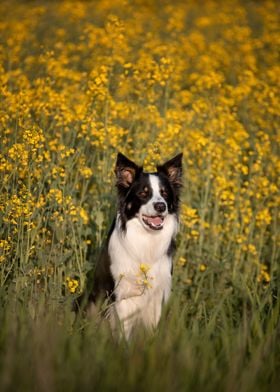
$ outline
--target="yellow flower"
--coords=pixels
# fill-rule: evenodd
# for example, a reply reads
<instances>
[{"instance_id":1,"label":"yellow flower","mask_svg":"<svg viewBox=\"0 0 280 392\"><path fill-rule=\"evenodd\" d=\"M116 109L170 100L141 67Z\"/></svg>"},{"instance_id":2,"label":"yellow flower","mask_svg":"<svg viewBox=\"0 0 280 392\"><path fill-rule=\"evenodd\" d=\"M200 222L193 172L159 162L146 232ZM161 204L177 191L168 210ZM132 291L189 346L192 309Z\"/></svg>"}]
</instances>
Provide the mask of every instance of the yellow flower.
<instances>
[{"instance_id":1,"label":"yellow flower","mask_svg":"<svg viewBox=\"0 0 280 392\"><path fill-rule=\"evenodd\" d=\"M4 250L2 251L6 251L10 250L11 246L9 242L6 240L0 240L0 249Z\"/></svg>"},{"instance_id":2,"label":"yellow flower","mask_svg":"<svg viewBox=\"0 0 280 392\"><path fill-rule=\"evenodd\" d=\"M186 262L187 264L187 259L184 257L180 257L178 261L178 263L181 267L185 266Z\"/></svg>"},{"instance_id":3,"label":"yellow flower","mask_svg":"<svg viewBox=\"0 0 280 392\"><path fill-rule=\"evenodd\" d=\"M190 228L191 228L196 224L199 222L199 217L196 209L194 209L185 204L183 204L181 208L181 220L183 223L185 225Z\"/></svg>"},{"instance_id":4,"label":"yellow flower","mask_svg":"<svg viewBox=\"0 0 280 392\"><path fill-rule=\"evenodd\" d=\"M79 210L80 217L81 217L84 224L87 225L89 221L89 217L87 212L84 208L80 207Z\"/></svg>"},{"instance_id":5,"label":"yellow flower","mask_svg":"<svg viewBox=\"0 0 280 392\"><path fill-rule=\"evenodd\" d=\"M269 272L266 270L268 269L266 265L265 264L261 264L261 268L260 272L257 277L257 281L260 283L268 284L270 282L271 278Z\"/></svg>"},{"instance_id":6,"label":"yellow flower","mask_svg":"<svg viewBox=\"0 0 280 392\"><path fill-rule=\"evenodd\" d=\"M150 265L143 263L141 263L139 267L140 271L145 274L149 271L151 267L150 266Z\"/></svg>"},{"instance_id":7,"label":"yellow flower","mask_svg":"<svg viewBox=\"0 0 280 392\"><path fill-rule=\"evenodd\" d=\"M151 266L147 264L143 263L142 262L139 266L140 273L137 275L141 277L136 280L136 283L143 288L143 292L144 294L145 290L152 287L151 281L153 280L153 277L148 274L149 269L150 271Z\"/></svg>"},{"instance_id":8,"label":"yellow flower","mask_svg":"<svg viewBox=\"0 0 280 392\"><path fill-rule=\"evenodd\" d=\"M62 205L63 201L63 194L61 190L59 189L55 189L53 188L49 190L48 197L49 200L55 201L60 205Z\"/></svg>"},{"instance_id":9,"label":"yellow flower","mask_svg":"<svg viewBox=\"0 0 280 392\"><path fill-rule=\"evenodd\" d=\"M142 283L145 288L152 288L152 285L148 279L144 279L143 278Z\"/></svg>"},{"instance_id":10,"label":"yellow flower","mask_svg":"<svg viewBox=\"0 0 280 392\"><path fill-rule=\"evenodd\" d=\"M76 279L72 279L74 278L67 277L66 280L66 284L68 289L70 293L75 293L77 290L79 286L79 281Z\"/></svg>"},{"instance_id":11,"label":"yellow flower","mask_svg":"<svg viewBox=\"0 0 280 392\"><path fill-rule=\"evenodd\" d=\"M261 227L262 226L266 226L270 224L272 220L272 217L268 208L264 208L257 213L256 218L256 222L257 226Z\"/></svg>"},{"instance_id":12,"label":"yellow flower","mask_svg":"<svg viewBox=\"0 0 280 392\"><path fill-rule=\"evenodd\" d=\"M200 272L204 272L207 268L207 266L206 265L202 263L202 264L199 265L199 268Z\"/></svg>"},{"instance_id":13,"label":"yellow flower","mask_svg":"<svg viewBox=\"0 0 280 392\"><path fill-rule=\"evenodd\" d=\"M91 168L84 166L85 167L80 167L79 171L82 177L86 179L89 179L93 174L93 172Z\"/></svg>"}]
</instances>

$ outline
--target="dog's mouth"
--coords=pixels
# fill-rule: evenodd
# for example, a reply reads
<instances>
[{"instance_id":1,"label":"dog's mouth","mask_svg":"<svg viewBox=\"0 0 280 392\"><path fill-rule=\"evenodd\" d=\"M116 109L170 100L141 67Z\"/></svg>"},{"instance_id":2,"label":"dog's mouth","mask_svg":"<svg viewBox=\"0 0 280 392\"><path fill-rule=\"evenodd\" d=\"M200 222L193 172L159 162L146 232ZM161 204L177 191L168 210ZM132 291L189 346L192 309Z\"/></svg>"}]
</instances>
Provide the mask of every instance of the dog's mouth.
<instances>
[{"instance_id":1,"label":"dog's mouth","mask_svg":"<svg viewBox=\"0 0 280 392\"><path fill-rule=\"evenodd\" d=\"M142 215L141 218L144 224L153 230L160 230L163 228L164 222L164 217L161 215L152 216Z\"/></svg>"}]
</instances>

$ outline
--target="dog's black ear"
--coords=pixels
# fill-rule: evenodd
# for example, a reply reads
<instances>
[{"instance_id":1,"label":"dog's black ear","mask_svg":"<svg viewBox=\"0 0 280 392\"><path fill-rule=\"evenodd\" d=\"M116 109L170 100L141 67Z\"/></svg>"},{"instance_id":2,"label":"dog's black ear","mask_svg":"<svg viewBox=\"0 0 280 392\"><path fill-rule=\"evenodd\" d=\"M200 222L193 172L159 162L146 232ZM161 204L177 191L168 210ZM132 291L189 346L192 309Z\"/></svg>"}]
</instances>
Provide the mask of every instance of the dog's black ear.
<instances>
[{"instance_id":1,"label":"dog's black ear","mask_svg":"<svg viewBox=\"0 0 280 392\"><path fill-rule=\"evenodd\" d=\"M140 167L126 157L121 153L118 153L117 158L115 170L115 172L117 179L117 186L123 187L126 188L130 187L130 186L142 170L142 167Z\"/></svg>"},{"instance_id":2,"label":"dog's black ear","mask_svg":"<svg viewBox=\"0 0 280 392\"><path fill-rule=\"evenodd\" d=\"M163 173L168 177L170 182L177 187L181 187L182 185L182 163L183 153L180 153L173 158L162 165L156 167L159 174L161 172Z\"/></svg>"}]
</instances>

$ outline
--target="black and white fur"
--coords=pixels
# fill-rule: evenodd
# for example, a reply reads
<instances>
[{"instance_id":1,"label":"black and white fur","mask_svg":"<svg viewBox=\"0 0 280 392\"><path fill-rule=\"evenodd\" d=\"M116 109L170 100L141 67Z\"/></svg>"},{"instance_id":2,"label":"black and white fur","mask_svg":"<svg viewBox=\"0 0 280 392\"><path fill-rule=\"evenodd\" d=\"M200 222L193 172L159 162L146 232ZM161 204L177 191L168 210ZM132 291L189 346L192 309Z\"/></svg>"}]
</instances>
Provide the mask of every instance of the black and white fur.
<instances>
[{"instance_id":1,"label":"black and white fur","mask_svg":"<svg viewBox=\"0 0 280 392\"><path fill-rule=\"evenodd\" d=\"M156 327L160 319L163 304L168 300L171 291L172 257L174 249L174 239L178 229L179 194L182 183L182 154L178 155L158 168L156 173L145 173L144 170L119 152L117 159L115 171L117 180L118 200L118 211L110 231L104 248L96 267L92 291L89 299L94 303L105 300L109 302L107 314L114 330L119 323L127 339L136 325L141 324L148 328ZM144 265L144 271L140 268Z\"/></svg>"}]
</instances>

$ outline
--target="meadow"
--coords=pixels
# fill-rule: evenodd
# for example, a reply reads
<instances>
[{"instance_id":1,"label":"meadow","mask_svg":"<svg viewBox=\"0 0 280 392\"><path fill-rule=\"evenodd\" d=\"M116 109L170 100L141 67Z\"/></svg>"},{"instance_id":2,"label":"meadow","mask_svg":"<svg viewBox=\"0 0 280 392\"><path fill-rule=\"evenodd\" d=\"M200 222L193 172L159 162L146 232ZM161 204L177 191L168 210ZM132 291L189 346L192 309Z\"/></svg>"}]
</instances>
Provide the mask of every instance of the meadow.
<instances>
[{"instance_id":1,"label":"meadow","mask_svg":"<svg viewBox=\"0 0 280 392\"><path fill-rule=\"evenodd\" d=\"M153 0L39 1L2 0L0 4L0 391L217 391L240 392L277 391L280 384L280 353L279 196L280 32L279 3L275 0L203 0ZM70 304L85 288L87 274L91 271L115 211L114 164L118 150L149 170L180 152L184 152L184 179L176 257L174 261L173 292L158 329L152 335L140 330L129 343L114 341L105 322L74 317Z\"/></svg>"}]
</instances>

